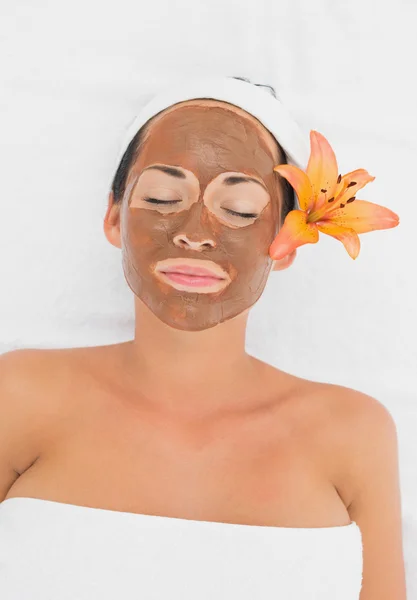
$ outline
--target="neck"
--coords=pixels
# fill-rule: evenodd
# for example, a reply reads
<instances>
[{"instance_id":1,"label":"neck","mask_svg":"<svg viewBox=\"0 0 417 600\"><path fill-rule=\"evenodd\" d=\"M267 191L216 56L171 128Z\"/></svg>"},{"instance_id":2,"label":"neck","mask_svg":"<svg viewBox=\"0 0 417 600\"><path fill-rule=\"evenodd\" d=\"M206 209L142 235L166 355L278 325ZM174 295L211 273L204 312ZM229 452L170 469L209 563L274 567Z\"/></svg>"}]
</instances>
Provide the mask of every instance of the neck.
<instances>
[{"instance_id":1,"label":"neck","mask_svg":"<svg viewBox=\"0 0 417 600\"><path fill-rule=\"evenodd\" d=\"M256 385L263 363L247 354L245 350L245 340L248 311L207 330L192 332L174 329L161 321L139 300L135 298L135 338L125 346L124 364L131 384L150 401L161 409L209 412L229 405L237 407Z\"/></svg>"}]
</instances>

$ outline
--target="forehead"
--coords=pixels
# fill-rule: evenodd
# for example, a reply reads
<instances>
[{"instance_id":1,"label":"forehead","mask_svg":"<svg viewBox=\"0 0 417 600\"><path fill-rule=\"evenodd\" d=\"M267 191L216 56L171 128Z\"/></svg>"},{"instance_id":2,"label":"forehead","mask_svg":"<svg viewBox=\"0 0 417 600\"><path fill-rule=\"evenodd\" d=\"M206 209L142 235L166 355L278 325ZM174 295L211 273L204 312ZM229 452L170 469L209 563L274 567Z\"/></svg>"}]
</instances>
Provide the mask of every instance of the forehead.
<instances>
[{"instance_id":1,"label":"forehead","mask_svg":"<svg viewBox=\"0 0 417 600\"><path fill-rule=\"evenodd\" d=\"M210 179L224 171L238 171L273 180L273 167L282 161L282 153L274 137L257 119L239 107L221 101L206 99L197 99L179 103L168 108L154 118L147 129L142 145L137 166L141 169L152 163L162 163L181 166L194 172L201 181L206 177Z\"/></svg>"}]
</instances>

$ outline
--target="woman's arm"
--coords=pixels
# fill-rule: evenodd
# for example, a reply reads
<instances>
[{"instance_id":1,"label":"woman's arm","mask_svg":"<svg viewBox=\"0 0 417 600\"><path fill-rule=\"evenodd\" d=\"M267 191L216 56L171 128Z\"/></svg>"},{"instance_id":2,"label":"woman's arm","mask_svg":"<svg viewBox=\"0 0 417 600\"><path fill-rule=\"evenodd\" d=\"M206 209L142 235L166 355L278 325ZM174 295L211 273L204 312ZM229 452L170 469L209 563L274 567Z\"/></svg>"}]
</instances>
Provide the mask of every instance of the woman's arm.
<instances>
[{"instance_id":1,"label":"woman's arm","mask_svg":"<svg viewBox=\"0 0 417 600\"><path fill-rule=\"evenodd\" d=\"M354 394L352 417L349 421L350 439L346 447L350 448L348 460L350 467L352 486L352 500L348 508L349 515L360 527L363 543L363 579L360 600L406 600L406 586L402 539L402 522L397 433L394 419L384 405L377 400L365 394L351 390L350 395Z\"/></svg>"}]
</instances>

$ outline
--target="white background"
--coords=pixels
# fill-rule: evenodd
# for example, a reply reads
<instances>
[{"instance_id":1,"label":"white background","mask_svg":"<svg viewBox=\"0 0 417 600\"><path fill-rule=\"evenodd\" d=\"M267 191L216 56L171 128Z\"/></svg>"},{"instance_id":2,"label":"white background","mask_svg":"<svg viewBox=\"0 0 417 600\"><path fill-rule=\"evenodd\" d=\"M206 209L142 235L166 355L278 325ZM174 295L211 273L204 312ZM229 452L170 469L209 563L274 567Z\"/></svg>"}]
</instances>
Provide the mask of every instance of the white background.
<instances>
[{"instance_id":1,"label":"white background","mask_svg":"<svg viewBox=\"0 0 417 600\"><path fill-rule=\"evenodd\" d=\"M271 84L306 133L315 128L327 137L335 150L341 173L364 167L377 178L362 190L359 197L390 208L401 217L398 228L361 235L361 252L354 262L339 241L321 233L319 244L301 247L294 265L286 271L272 273L262 298L251 311L247 341L248 352L297 376L349 386L379 398L390 410L398 425L408 596L417 599L417 538L417 394L416 189L417 153L416 35L417 5L412 0L395 2L312 0L276 0L197 2L119 0L115 2L76 0L69 2L0 0L0 152L2 181L0 203L0 353L14 348L94 346L133 338L133 297L123 277L120 251L109 245L101 229L113 167L123 133L148 95L179 75L209 73L250 77L253 82Z\"/></svg>"}]
</instances>

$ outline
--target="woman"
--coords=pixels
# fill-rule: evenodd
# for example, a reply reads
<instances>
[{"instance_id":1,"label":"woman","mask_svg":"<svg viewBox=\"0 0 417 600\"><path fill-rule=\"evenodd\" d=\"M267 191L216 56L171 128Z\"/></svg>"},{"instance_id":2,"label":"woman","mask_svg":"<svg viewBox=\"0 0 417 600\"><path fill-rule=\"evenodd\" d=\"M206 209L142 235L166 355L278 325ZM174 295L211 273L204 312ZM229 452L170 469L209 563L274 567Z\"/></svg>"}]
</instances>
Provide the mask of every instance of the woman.
<instances>
[{"instance_id":1,"label":"woman","mask_svg":"<svg viewBox=\"0 0 417 600\"><path fill-rule=\"evenodd\" d=\"M345 387L306 380L281 371L245 353L245 335L249 310L261 296L270 272L288 269L296 257L296 249L273 261L268 252L288 213L295 208L293 190L273 169L277 165L302 163L302 138L277 99L262 88L236 78L214 78L208 85L218 93L195 93L207 84L192 83L180 101L169 103L170 89L160 95L165 109L141 112L142 128L129 130L108 202L103 228L109 242L122 250L124 272L135 302L135 336L130 342L98 347L55 350L20 350L1 356L1 433L0 576L2 598L106 599L111 598L259 598L367 600L405 600L396 429L391 415L378 400ZM276 110L268 130L268 112Z\"/></svg>"}]
</instances>

